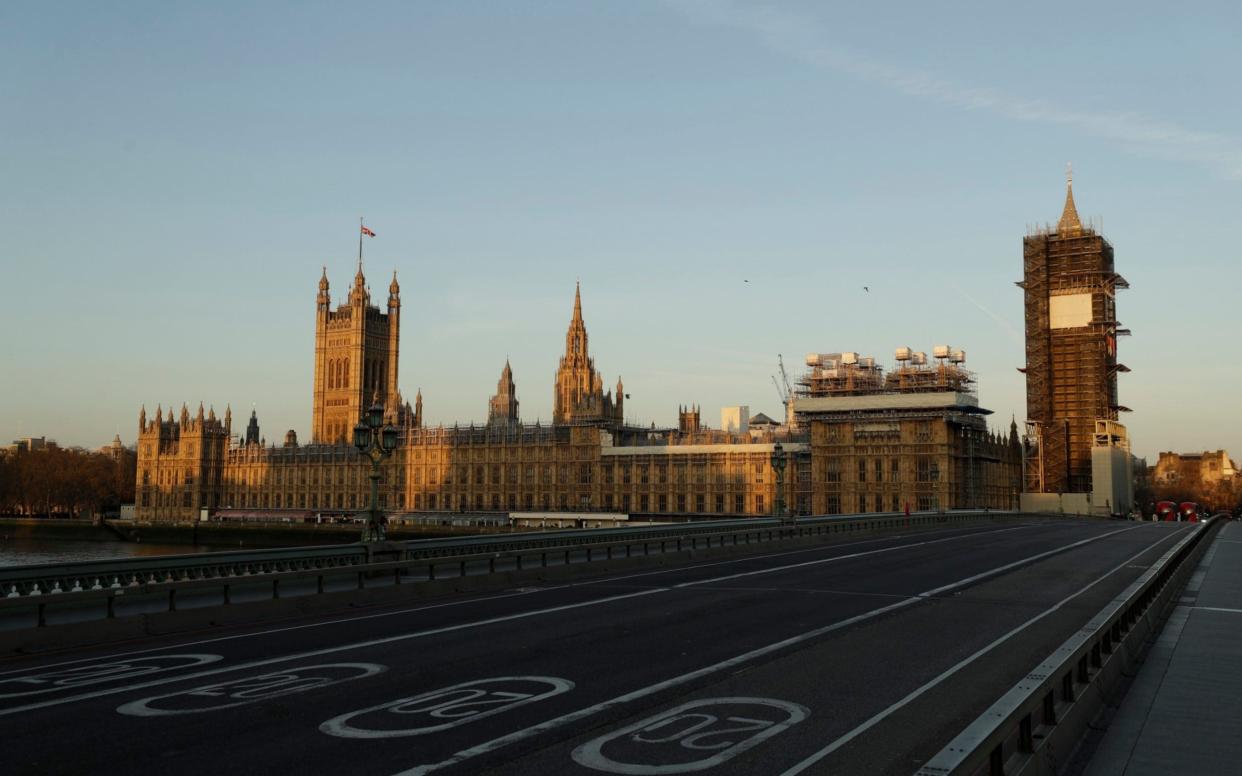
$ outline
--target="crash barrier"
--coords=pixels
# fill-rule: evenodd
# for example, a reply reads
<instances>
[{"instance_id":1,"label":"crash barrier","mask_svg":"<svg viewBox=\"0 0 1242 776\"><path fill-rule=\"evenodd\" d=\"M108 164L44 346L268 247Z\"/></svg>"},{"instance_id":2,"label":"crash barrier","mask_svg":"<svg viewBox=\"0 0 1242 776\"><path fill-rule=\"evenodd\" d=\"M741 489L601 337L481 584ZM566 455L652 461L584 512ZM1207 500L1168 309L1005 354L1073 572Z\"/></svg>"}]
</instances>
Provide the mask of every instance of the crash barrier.
<instances>
[{"instance_id":1,"label":"crash barrier","mask_svg":"<svg viewBox=\"0 0 1242 776\"><path fill-rule=\"evenodd\" d=\"M0 630L54 626L57 612L64 614L58 622L77 622L206 607L465 577L701 550L911 529L922 529L1013 518L1017 513L992 511L955 511L946 513L882 514L799 518L795 521L757 518L671 526L564 531L462 539L440 539L390 543L378 546L353 545L214 553L0 569Z\"/></svg>"},{"instance_id":2,"label":"crash barrier","mask_svg":"<svg viewBox=\"0 0 1242 776\"><path fill-rule=\"evenodd\" d=\"M1101 611L1028 674L916 772L916 776L996 776L1058 773L1072 750L1122 679L1123 672L1133 667L1147 639L1160 628L1171 599L1180 593L1195 566L1195 560L1207 546L1206 538L1221 521L1215 519L1199 524Z\"/></svg>"}]
</instances>

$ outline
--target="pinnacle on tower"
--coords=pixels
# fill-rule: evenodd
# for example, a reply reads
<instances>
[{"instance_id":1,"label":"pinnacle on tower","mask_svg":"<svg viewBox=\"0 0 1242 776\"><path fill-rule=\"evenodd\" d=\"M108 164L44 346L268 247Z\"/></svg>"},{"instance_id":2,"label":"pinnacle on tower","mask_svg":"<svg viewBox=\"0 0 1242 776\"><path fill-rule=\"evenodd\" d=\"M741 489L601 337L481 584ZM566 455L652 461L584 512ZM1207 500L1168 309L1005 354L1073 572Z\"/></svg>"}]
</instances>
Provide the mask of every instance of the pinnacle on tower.
<instances>
[{"instance_id":1,"label":"pinnacle on tower","mask_svg":"<svg viewBox=\"0 0 1242 776\"><path fill-rule=\"evenodd\" d=\"M1058 233L1076 235L1082 233L1083 228L1078 215L1073 197L1072 186L1072 166L1067 166L1067 187L1066 198L1062 214L1058 223Z\"/></svg>"},{"instance_id":2,"label":"pinnacle on tower","mask_svg":"<svg viewBox=\"0 0 1242 776\"><path fill-rule=\"evenodd\" d=\"M576 281L575 298L573 316L573 321L581 321L582 317L580 291L580 281Z\"/></svg>"}]
</instances>

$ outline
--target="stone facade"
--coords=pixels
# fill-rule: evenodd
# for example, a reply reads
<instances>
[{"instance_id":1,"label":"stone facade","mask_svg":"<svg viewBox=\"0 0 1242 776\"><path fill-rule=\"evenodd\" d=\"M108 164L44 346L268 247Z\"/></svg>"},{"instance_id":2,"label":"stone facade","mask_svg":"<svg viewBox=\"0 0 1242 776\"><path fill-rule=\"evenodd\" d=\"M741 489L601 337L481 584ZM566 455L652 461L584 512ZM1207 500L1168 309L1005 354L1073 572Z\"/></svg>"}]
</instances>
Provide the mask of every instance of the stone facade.
<instances>
[{"instance_id":1,"label":"stone facade","mask_svg":"<svg viewBox=\"0 0 1242 776\"><path fill-rule=\"evenodd\" d=\"M974 436L963 436L960 412L869 420L808 411L797 434L781 426L755 426L739 434L702 428L698 408L683 408L678 429L627 427L623 421L623 386L607 393L590 357L578 290L554 391L557 422L550 426L521 424L511 366L506 362L484 426L423 427L421 391L413 409L402 403L396 385L398 287L393 279L386 316L367 304L365 280L359 272L347 304L329 314L327 279L320 281L316 338L315 431L309 444L299 445L295 433L285 433L283 446L267 445L254 411L243 435L233 436L231 409L219 421L212 410L165 417L160 407L153 422L140 412L136 519L142 522L188 522L221 510L252 511L295 519L351 515L367 507L367 464L348 441L352 428L374 397L396 404L385 418L399 428L400 445L382 467L380 505L386 512L539 511L615 511L636 514L768 515L773 509L776 485L770 457L778 440L789 456L785 477L785 503L798 514L867 511L974 506L1006 507L1018 480L1014 444L989 436L976 416L966 423ZM895 425L880 432L866 424L874 421Z\"/></svg>"},{"instance_id":2,"label":"stone facade","mask_svg":"<svg viewBox=\"0 0 1242 776\"><path fill-rule=\"evenodd\" d=\"M575 291L573 315L566 335L565 350L555 377L554 408L553 420L555 424L593 423L616 427L623 423L623 384L618 377L615 398L611 391L604 393L602 378L595 370L594 361L589 355L588 337L582 315L580 285Z\"/></svg>"}]
</instances>

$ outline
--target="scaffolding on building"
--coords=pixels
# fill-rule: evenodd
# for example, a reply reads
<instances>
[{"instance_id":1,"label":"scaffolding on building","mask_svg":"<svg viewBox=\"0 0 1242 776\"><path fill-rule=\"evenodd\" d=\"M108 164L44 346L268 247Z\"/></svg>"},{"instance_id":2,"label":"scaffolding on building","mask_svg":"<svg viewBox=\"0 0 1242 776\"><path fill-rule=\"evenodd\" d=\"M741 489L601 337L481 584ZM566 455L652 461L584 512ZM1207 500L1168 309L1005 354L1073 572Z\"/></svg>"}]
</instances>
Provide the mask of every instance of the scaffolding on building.
<instances>
[{"instance_id":1,"label":"scaffolding on building","mask_svg":"<svg viewBox=\"0 0 1242 776\"><path fill-rule=\"evenodd\" d=\"M963 366L966 359L965 351L946 345L938 345L933 348L933 361L929 363L926 352L914 351L907 347L895 349L896 367L886 374L873 357L860 355L856 352L808 354L806 358L807 370L798 381L796 395L804 397L852 396L886 393L917 393L950 391L975 394L975 375Z\"/></svg>"},{"instance_id":2,"label":"scaffolding on building","mask_svg":"<svg viewBox=\"0 0 1242 776\"><path fill-rule=\"evenodd\" d=\"M1115 291L1128 288L1126 280L1114 271L1112 246L1091 226L1079 222L1070 197L1060 224L1032 229L1024 240L1023 280L1017 283L1025 292L1026 367L1027 399L1027 452L1024 465L1024 489L1030 492L1089 492L1091 488L1091 450L1097 421L1117 421L1119 412L1129 411L1118 403L1116 375L1129 369L1117 361L1116 337L1130 333L1116 321Z\"/></svg>"}]
</instances>

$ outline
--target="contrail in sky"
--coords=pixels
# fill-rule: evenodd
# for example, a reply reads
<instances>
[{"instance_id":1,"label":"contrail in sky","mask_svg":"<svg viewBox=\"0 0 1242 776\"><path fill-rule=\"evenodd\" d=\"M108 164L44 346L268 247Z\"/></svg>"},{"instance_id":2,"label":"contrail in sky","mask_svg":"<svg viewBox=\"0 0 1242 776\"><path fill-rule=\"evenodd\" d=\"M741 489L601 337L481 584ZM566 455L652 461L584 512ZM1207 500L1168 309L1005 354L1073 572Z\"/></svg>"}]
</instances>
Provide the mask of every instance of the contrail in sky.
<instances>
[{"instance_id":1,"label":"contrail in sky","mask_svg":"<svg viewBox=\"0 0 1242 776\"><path fill-rule=\"evenodd\" d=\"M895 67L863 57L834 44L826 28L816 20L769 5L742 5L724 0L664 0L668 4L696 23L730 27L751 32L771 49L812 66L846 73L907 95L971 110L982 110L1019 121L1062 125L1096 137L1118 142L1132 154L1196 163L1229 179L1242 180L1242 139L1218 133L1199 131L1128 111L1093 112L1070 109L1045 100L1019 98L991 88L967 86L923 72Z\"/></svg>"},{"instance_id":2,"label":"contrail in sky","mask_svg":"<svg viewBox=\"0 0 1242 776\"><path fill-rule=\"evenodd\" d=\"M1004 329L1015 342L1025 347L1025 340L1022 334L1007 320L976 300L961 288L956 285L952 285L953 289L960 295L986 315L994 320L1000 327Z\"/></svg>"}]
</instances>

